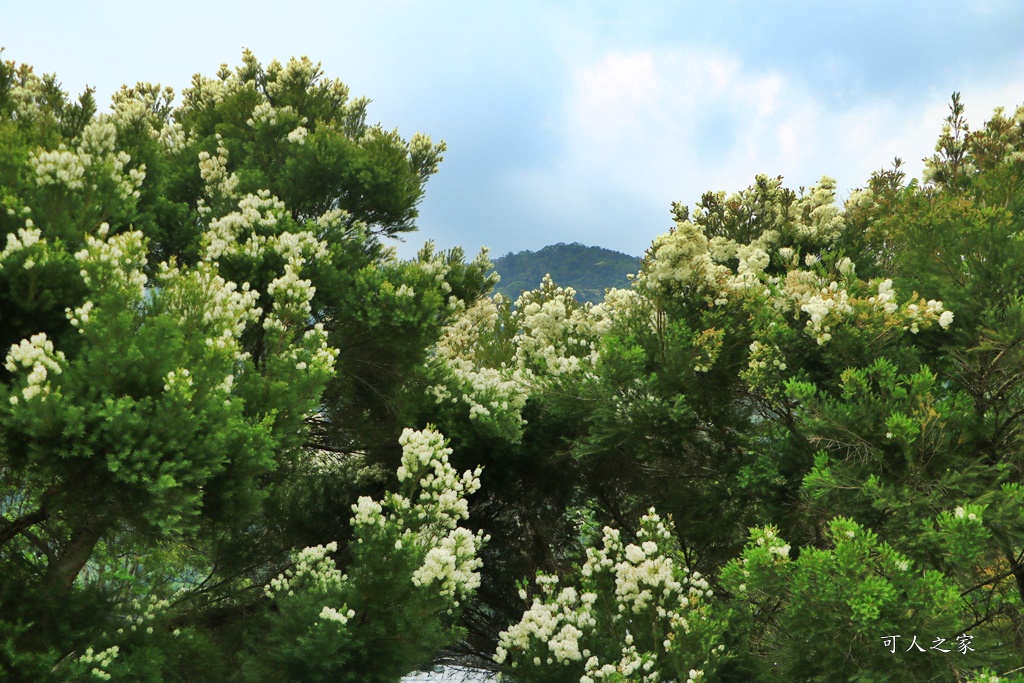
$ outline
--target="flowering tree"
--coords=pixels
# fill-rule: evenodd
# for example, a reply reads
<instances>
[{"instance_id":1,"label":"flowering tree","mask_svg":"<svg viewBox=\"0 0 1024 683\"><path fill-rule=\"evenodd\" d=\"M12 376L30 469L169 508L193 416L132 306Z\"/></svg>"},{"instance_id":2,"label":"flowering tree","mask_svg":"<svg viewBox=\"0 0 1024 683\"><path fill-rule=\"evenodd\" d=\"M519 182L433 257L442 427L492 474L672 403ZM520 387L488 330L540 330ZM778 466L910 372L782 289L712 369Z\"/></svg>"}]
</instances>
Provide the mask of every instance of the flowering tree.
<instances>
[{"instance_id":1,"label":"flowering tree","mask_svg":"<svg viewBox=\"0 0 1024 683\"><path fill-rule=\"evenodd\" d=\"M449 316L488 287L486 258L467 265L459 252L435 254L428 247L415 262L400 263L380 239L412 228L423 185L436 168L443 147L418 134L409 141L365 123L366 100L350 100L342 83L323 79L318 66L304 59L263 67L247 52L240 67L209 80L198 75L177 108L170 90L147 84L121 89L108 113L97 116L90 92L71 104L52 77L38 78L29 67L0 64L0 231L5 236L0 261L0 552L0 667L31 680L118 676L125 680L231 677L252 638L282 614L265 606L283 596L261 589L273 576L290 571L292 551L336 543L336 563L358 567L374 580L353 589L367 605L385 592L418 592L418 608L393 613L421 625L420 637L392 667L423 665L440 645L457 636L452 617L473 585L477 539L456 527L476 478L452 479L437 435L415 449L422 461L399 472L399 483L422 498L388 497L388 555L364 514L350 521L352 503L385 485L400 431L403 372L423 358ZM290 656L284 648L252 659L273 669ZM374 571L393 557L411 573ZM387 343L367 344L367 335L383 331ZM390 648L380 633L363 641ZM375 373L362 369L372 355Z\"/></svg>"},{"instance_id":2,"label":"flowering tree","mask_svg":"<svg viewBox=\"0 0 1024 683\"><path fill-rule=\"evenodd\" d=\"M444 145L366 125L366 105L307 59L262 65L247 52L238 68L195 79L178 106L169 90L143 83L117 93L110 112L98 116L90 91L70 102L53 78L4 62L0 75L0 668L29 680L393 680L442 656L492 664L514 681L876 679L1014 681L1024 596L1024 494L1020 480L1024 415L1024 299L1019 272L1024 259L1024 107L971 130L957 95L923 181L906 181L898 162L840 203L832 179L794 193L767 175L737 194L707 192L695 207L674 206L675 227L654 241L630 289L609 291L600 305L584 304L548 278L514 302L488 297L487 252L468 264L460 249L399 262L384 240L412 229L425 181L437 168ZM937 638L959 646L927 652Z\"/></svg>"},{"instance_id":3,"label":"flowering tree","mask_svg":"<svg viewBox=\"0 0 1024 683\"><path fill-rule=\"evenodd\" d=\"M1024 545L1020 512L1021 338L1021 182L1020 145L1024 140L1024 107L1011 117L1000 110L977 132L970 132L957 96L923 183L906 183L899 166L876 174L840 206L830 178L797 194L764 175L742 193L707 193L693 210L677 205L675 229L655 240L630 293L611 292L591 368L569 392L587 400L567 451L576 465L575 507L564 508L580 533L561 553L580 556L596 524L612 523L624 533L635 533L629 520L651 505L672 514L686 565L718 586L710 611L730 623L716 675L725 680L861 677L870 681L902 673L909 681L1010 671L1020 658L1021 555ZM985 645L968 652L937 652L923 664L883 648L882 636L902 634L904 650L916 633L921 639L968 637ZM556 673L560 664L506 634L497 655L513 679L527 651L540 658L524 681Z\"/></svg>"}]
</instances>

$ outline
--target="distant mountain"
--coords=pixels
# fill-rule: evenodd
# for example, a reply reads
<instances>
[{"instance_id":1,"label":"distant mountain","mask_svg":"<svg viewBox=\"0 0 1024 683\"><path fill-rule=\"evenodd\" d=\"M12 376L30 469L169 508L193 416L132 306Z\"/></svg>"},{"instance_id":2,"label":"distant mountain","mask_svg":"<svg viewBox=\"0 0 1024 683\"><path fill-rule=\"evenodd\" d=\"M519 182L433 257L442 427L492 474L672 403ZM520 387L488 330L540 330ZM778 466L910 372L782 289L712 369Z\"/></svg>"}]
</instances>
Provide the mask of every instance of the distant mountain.
<instances>
[{"instance_id":1,"label":"distant mountain","mask_svg":"<svg viewBox=\"0 0 1024 683\"><path fill-rule=\"evenodd\" d=\"M636 274L641 266L639 258L604 248L586 246L579 243L548 245L536 252L530 250L505 255L494 260L494 269L502 278L495 290L514 301L523 291L537 288L545 274L549 274L558 286L570 286L576 290L578 301L596 303L603 301L605 289L613 287L625 288L630 285L627 274Z\"/></svg>"}]
</instances>

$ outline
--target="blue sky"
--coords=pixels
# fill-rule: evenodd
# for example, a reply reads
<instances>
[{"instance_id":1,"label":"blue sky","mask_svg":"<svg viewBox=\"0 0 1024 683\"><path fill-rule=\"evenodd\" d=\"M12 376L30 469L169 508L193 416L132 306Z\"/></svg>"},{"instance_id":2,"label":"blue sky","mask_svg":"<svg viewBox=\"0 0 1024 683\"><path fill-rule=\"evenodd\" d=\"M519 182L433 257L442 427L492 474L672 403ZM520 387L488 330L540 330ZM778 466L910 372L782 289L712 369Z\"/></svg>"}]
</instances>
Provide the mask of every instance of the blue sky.
<instances>
[{"instance_id":1,"label":"blue sky","mask_svg":"<svg viewBox=\"0 0 1024 683\"><path fill-rule=\"evenodd\" d=\"M979 125L996 106L1014 107L1024 102L1024 3L1013 0L849 0L834 2L720 0L716 2L428 2L386 1L367 2L115 1L73 2L0 0L0 41L5 57L56 74L71 93L93 85L104 103L121 83L158 82L181 91L196 71L212 75L221 63L236 65L245 46L264 62L306 54L349 85L353 94L372 98L369 119L408 136L417 130L447 141L449 151L420 208L419 229L399 251L410 257L427 238L442 247L463 246L471 254L486 244L494 256L553 243L578 241L640 255L656 235L670 228L669 206L674 200L693 205L705 190L741 190L759 173L784 176L791 188L812 184L825 173L837 179L842 194L864 184L870 173L901 156L917 175L938 134L952 90L962 91L970 120Z\"/></svg>"}]
</instances>

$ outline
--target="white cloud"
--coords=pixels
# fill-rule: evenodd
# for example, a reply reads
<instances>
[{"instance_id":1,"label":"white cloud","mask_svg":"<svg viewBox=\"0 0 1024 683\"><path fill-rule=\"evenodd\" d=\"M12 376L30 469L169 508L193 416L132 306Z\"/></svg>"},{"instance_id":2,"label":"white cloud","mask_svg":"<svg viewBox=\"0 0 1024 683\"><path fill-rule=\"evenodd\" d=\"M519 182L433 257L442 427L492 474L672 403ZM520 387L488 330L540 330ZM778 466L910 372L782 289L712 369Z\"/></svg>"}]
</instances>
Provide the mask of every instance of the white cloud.
<instances>
[{"instance_id":1,"label":"white cloud","mask_svg":"<svg viewBox=\"0 0 1024 683\"><path fill-rule=\"evenodd\" d=\"M565 143L547 166L508 178L510 192L533 204L533 212L563 226L578 225L579 239L638 252L667 224L664 217L672 200L694 203L706 189L738 190L750 184L755 174L784 175L789 186L811 185L824 174L837 178L843 192L865 184L871 172L888 166L896 155L904 159L911 174L920 174L921 158L930 154L946 114L949 92L933 91L926 96L899 101L879 99L843 103L807 86L798 76L744 64L728 53L687 48L609 53L576 71L564 104L560 136ZM972 123L979 126L997 104L1015 107L1024 83L977 84L963 92ZM633 244L593 234L596 226L608 223L609 202L648 207L637 219L656 217L657 225L630 226L640 235Z\"/></svg>"},{"instance_id":2,"label":"white cloud","mask_svg":"<svg viewBox=\"0 0 1024 683\"><path fill-rule=\"evenodd\" d=\"M1013 9L1013 0L969 0L968 5L971 10L975 13L983 16L987 16L1004 13Z\"/></svg>"}]
</instances>

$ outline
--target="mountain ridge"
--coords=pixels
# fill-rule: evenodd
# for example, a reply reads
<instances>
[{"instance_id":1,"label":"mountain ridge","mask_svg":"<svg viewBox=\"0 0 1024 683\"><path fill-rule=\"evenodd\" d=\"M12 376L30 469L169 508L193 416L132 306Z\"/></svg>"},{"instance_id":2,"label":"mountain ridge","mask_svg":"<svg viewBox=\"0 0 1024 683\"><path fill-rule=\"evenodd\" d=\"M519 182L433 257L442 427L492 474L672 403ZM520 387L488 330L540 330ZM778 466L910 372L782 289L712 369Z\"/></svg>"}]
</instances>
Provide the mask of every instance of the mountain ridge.
<instances>
[{"instance_id":1,"label":"mountain ridge","mask_svg":"<svg viewBox=\"0 0 1024 683\"><path fill-rule=\"evenodd\" d=\"M546 246L537 251L526 250L518 252L511 252L493 260L493 270L502 277L494 291L515 301L523 291L535 289L547 273L558 286L574 288L581 302L599 303L603 300L606 289L613 287L628 287L630 283L627 275L637 273L640 267L640 258L602 247L584 245L578 242L568 243L562 242Z\"/></svg>"}]
</instances>

